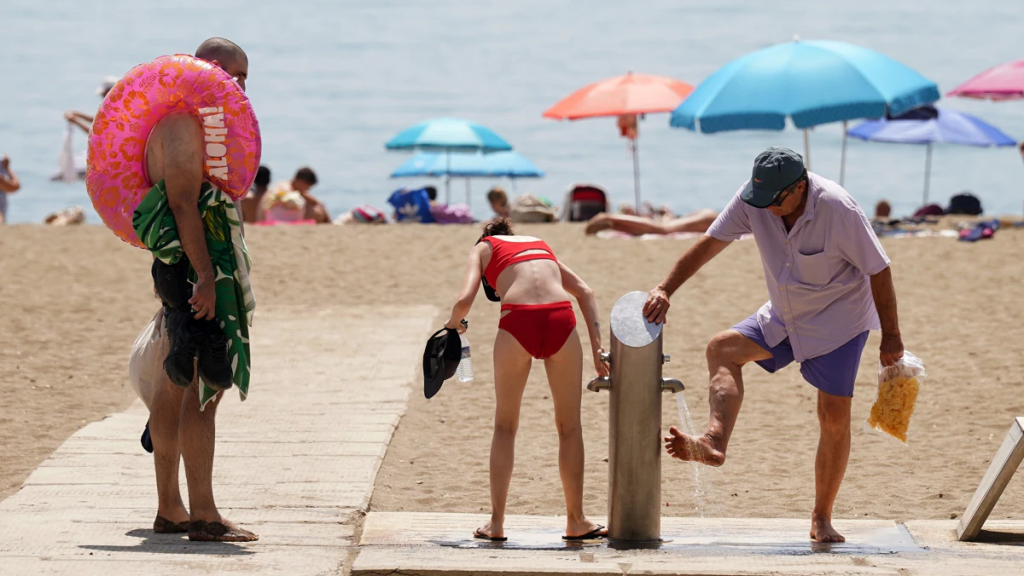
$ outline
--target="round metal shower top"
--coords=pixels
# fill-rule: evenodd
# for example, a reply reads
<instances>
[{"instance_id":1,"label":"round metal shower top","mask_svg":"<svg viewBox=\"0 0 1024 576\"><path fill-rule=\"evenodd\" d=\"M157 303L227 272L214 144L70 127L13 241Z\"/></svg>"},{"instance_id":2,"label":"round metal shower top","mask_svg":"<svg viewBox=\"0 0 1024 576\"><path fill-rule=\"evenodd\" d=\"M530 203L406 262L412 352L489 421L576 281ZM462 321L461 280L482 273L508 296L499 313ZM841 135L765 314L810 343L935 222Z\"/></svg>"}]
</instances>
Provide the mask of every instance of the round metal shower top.
<instances>
[{"instance_id":1,"label":"round metal shower top","mask_svg":"<svg viewBox=\"0 0 1024 576\"><path fill-rule=\"evenodd\" d=\"M611 331L620 342L629 347L638 348L646 346L656 340L662 331L662 325L649 322L644 318L642 311L648 297L647 292L635 291L624 295L614 305L611 314Z\"/></svg>"}]
</instances>

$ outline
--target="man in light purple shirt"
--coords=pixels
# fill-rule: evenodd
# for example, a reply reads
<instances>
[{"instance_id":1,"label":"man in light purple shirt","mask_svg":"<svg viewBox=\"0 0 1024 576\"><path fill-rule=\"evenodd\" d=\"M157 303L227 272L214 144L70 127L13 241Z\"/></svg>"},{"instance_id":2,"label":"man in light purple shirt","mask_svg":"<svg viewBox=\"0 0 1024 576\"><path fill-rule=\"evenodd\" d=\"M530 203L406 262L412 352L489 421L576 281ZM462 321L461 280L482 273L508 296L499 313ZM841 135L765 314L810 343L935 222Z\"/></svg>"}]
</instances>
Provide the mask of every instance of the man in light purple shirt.
<instances>
[{"instance_id":1,"label":"man in light purple shirt","mask_svg":"<svg viewBox=\"0 0 1024 576\"><path fill-rule=\"evenodd\" d=\"M743 234L752 233L759 249L770 300L746 320L715 336L707 347L711 410L706 434L690 438L673 426L665 439L667 451L674 457L719 466L724 463L728 441L738 416L743 397L742 366L751 361L772 373L796 360L806 381L818 389L819 444L815 465L815 499L810 536L821 543L846 541L832 526L832 509L846 469L850 448L851 403L857 371L869 330L882 328L881 364L894 365L904 354L896 310L896 299L888 259L863 211L846 191L836 183L805 170L802 157L791 150L772 147L756 157L751 180L747 181L702 238L678 260L668 277L652 290L643 312L651 322L664 322L671 294L703 266Z\"/></svg>"}]
</instances>

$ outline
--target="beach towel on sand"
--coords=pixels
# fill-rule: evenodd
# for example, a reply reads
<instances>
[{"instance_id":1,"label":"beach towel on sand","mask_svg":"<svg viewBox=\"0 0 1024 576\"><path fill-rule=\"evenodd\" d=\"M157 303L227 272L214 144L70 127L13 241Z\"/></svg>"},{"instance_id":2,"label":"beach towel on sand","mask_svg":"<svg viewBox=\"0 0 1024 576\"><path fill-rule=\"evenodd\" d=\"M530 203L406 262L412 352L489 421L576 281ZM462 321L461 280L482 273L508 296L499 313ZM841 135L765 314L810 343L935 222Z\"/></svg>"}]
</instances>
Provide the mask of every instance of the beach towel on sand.
<instances>
[{"instance_id":1,"label":"beach towel on sand","mask_svg":"<svg viewBox=\"0 0 1024 576\"><path fill-rule=\"evenodd\" d=\"M233 382L238 388L242 401L247 397L250 372L250 352L248 328L251 326L255 303L249 279L250 260L244 242L234 203L227 195L212 185L204 182L200 193L199 210L204 226L207 246L215 272L215 286L216 298L215 315L229 341L228 351L233 373ZM168 202L162 179L150 191L134 211L133 226L139 238L156 258L167 264L176 264L184 254L173 215ZM203 406L218 392L202 384L199 403ZM197 280L195 270L190 267L189 278L194 284Z\"/></svg>"}]
</instances>

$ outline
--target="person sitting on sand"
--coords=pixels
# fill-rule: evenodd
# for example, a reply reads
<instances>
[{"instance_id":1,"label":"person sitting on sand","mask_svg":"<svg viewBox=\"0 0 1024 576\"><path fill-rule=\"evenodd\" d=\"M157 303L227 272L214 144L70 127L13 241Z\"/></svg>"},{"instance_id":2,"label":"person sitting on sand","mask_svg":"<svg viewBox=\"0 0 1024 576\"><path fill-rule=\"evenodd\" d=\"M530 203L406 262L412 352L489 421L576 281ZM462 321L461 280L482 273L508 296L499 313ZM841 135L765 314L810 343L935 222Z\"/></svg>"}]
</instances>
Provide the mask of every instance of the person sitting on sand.
<instances>
[{"instance_id":1,"label":"person sitting on sand","mask_svg":"<svg viewBox=\"0 0 1024 576\"><path fill-rule=\"evenodd\" d=\"M810 538L821 543L846 541L832 526L832 511L849 459L851 436L851 404L858 368L869 331L881 328L880 362L892 367L904 353L897 317L896 298L888 259L863 211L843 187L805 169L802 157L792 150L772 147L756 158L751 179L745 183L707 232L677 262L667 277L651 291L643 312L650 322L665 322L670 296L688 279L743 234L753 234L759 248L770 300L746 320L715 336L707 346L707 361L710 378L710 414L706 433L697 437L686 435L673 426L665 440L668 453L677 458L720 467L725 461L727 448L743 399L742 366L753 361L771 374L797 360L805 380L816 388L820 434L815 467L815 500L811 518Z\"/></svg>"},{"instance_id":2,"label":"person sitting on sand","mask_svg":"<svg viewBox=\"0 0 1024 576\"><path fill-rule=\"evenodd\" d=\"M586 224L585 233L589 235L595 234L600 231L609 229L637 236L648 234L662 235L685 232L704 233L719 214L712 210L699 210L686 216L677 218L660 220L634 215L601 213L596 215Z\"/></svg>"},{"instance_id":3,"label":"person sitting on sand","mask_svg":"<svg viewBox=\"0 0 1024 576\"><path fill-rule=\"evenodd\" d=\"M315 173L310 167L301 167L296 173L292 180L280 182L274 185L268 194L265 194L261 205L267 220L286 222L292 222L302 220L312 220L319 224L331 224L329 214L323 204L309 191L319 182Z\"/></svg>"},{"instance_id":4,"label":"person sitting on sand","mask_svg":"<svg viewBox=\"0 0 1024 576\"><path fill-rule=\"evenodd\" d=\"M496 186L487 192L487 199L497 218L509 218L511 211L507 195L503 188Z\"/></svg>"},{"instance_id":5,"label":"person sitting on sand","mask_svg":"<svg viewBox=\"0 0 1024 576\"><path fill-rule=\"evenodd\" d=\"M263 220L265 217L261 208L261 202L268 189L271 178L271 172L269 168L261 165L258 169L254 181L253 186L241 201L241 210L244 223L253 223Z\"/></svg>"},{"instance_id":6,"label":"person sitting on sand","mask_svg":"<svg viewBox=\"0 0 1024 576\"><path fill-rule=\"evenodd\" d=\"M200 353L198 374L185 389L175 384L164 370L154 395L148 427L154 454L158 503L154 531L160 533L188 533L188 539L196 541L248 542L259 539L256 534L238 527L222 516L214 500L212 482L215 436L215 418L222 393L217 393L203 405L200 396L200 375L204 374L204 356ZM193 115L168 115L155 126L147 143L146 158L149 177L155 182L162 182L184 254L178 264L170 265L154 259L154 279L157 287L178 287L178 295L194 313L196 321L219 321L216 312L218 300L214 267L208 248L205 226L198 207L203 186L204 141L200 124ZM244 91L248 70L247 54L235 44L222 38L211 38L200 45L195 55L218 66L234 77ZM179 489L179 461L184 458L190 508L185 507ZM220 369L228 359L223 347L209 347L212 367ZM190 266L198 278L192 285L188 277ZM229 380L233 368L229 362L226 366ZM171 337L172 354L176 343Z\"/></svg>"},{"instance_id":7,"label":"person sitting on sand","mask_svg":"<svg viewBox=\"0 0 1024 576\"><path fill-rule=\"evenodd\" d=\"M5 155L0 160L0 225L5 224L7 219L7 212L8 204L7 195L17 192L20 188L20 181L17 176L10 167L10 158Z\"/></svg>"},{"instance_id":8,"label":"person sitting on sand","mask_svg":"<svg viewBox=\"0 0 1024 576\"><path fill-rule=\"evenodd\" d=\"M76 110L69 110L64 113L64 118L87 134L91 133L91 129L95 116L86 114ZM102 99L109 93L121 78L114 76L108 76L96 92Z\"/></svg>"},{"instance_id":9,"label":"person sitting on sand","mask_svg":"<svg viewBox=\"0 0 1024 576\"><path fill-rule=\"evenodd\" d=\"M567 508L566 539L577 540L605 536L604 528L587 519L583 511L584 447L580 414L582 382L583 353L569 294L577 299L587 325L595 370L604 377L610 370L602 360L601 336L594 294L584 281L555 257L546 243L534 237L514 236L510 219L500 218L484 226L483 235L470 253L463 287L445 327L465 332L461 322L469 313L483 278L489 298L500 297L502 314L493 350L496 403L495 420L490 453L490 491L492 508L490 521L474 532L474 537L494 541L506 541L504 526L506 504L513 469L515 440L521 402L533 359L544 360L555 411L555 419L559 437L559 467Z\"/></svg>"}]
</instances>

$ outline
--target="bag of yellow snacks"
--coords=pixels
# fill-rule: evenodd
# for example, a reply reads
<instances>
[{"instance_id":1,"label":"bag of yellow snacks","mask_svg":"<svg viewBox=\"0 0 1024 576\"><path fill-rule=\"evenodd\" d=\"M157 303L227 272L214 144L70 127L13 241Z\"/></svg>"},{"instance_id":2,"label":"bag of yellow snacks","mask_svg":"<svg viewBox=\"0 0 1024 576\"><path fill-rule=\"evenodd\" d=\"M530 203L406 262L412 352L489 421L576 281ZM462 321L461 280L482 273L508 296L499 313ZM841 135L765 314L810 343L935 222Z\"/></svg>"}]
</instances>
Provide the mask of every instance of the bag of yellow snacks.
<instances>
[{"instance_id":1,"label":"bag of yellow snacks","mask_svg":"<svg viewBox=\"0 0 1024 576\"><path fill-rule=\"evenodd\" d=\"M874 403L871 408L867 423L870 428L887 434L906 444L907 440L907 432L912 414L913 414L921 382L926 375L922 361L911 353L905 352L903 357L896 365L888 367L880 365L878 375L878 386Z\"/></svg>"}]
</instances>

